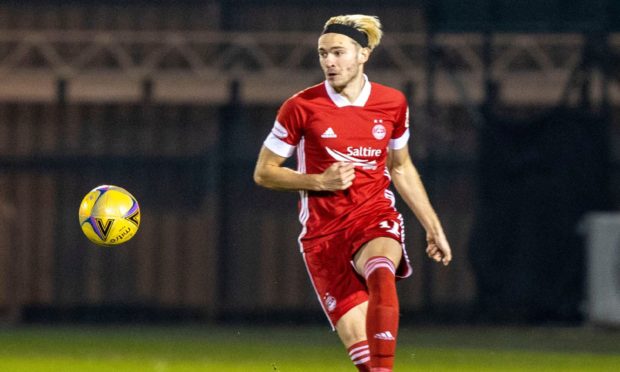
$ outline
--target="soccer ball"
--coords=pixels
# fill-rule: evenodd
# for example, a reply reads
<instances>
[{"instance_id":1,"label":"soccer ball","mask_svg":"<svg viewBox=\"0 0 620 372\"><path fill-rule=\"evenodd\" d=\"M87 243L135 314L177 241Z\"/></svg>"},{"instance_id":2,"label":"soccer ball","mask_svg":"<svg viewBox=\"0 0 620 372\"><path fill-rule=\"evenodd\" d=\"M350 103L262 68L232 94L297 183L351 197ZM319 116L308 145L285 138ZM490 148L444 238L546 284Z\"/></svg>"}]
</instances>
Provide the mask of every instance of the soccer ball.
<instances>
[{"instance_id":1,"label":"soccer ball","mask_svg":"<svg viewBox=\"0 0 620 372\"><path fill-rule=\"evenodd\" d=\"M97 244L109 246L124 243L131 239L137 233L140 223L140 209L137 201L130 193L123 188L111 185L102 185L96 187L87 194L82 201L79 210L79 222L83 232L89 240Z\"/></svg>"}]
</instances>

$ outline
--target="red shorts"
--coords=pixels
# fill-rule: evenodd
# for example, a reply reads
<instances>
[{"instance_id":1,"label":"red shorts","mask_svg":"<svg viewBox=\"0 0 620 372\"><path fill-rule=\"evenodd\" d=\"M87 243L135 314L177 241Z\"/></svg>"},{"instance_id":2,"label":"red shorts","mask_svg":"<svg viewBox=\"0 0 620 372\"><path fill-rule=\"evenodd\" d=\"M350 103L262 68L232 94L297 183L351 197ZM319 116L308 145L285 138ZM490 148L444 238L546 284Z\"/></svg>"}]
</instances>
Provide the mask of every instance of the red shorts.
<instances>
[{"instance_id":1,"label":"red shorts","mask_svg":"<svg viewBox=\"0 0 620 372\"><path fill-rule=\"evenodd\" d=\"M375 215L371 215L357 220L348 228L332 235L330 238L308 248L303 248L304 259L310 278L323 309L333 328L339 319L352 308L368 300L368 293L364 278L357 273L353 265L352 258L359 248L368 241L380 237L388 237L397 240L403 248L403 257L397 269L397 277L402 278L410 276L412 270L404 246L404 229L402 217L397 211Z\"/></svg>"}]
</instances>

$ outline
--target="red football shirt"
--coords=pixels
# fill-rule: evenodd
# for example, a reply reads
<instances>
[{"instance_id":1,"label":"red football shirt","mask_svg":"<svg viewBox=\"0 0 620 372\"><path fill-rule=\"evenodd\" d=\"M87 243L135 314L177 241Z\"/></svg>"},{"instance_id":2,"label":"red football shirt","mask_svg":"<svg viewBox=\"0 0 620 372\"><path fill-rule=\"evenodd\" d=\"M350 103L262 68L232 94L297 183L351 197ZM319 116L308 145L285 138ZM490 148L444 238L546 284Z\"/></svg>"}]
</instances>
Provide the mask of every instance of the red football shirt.
<instances>
[{"instance_id":1,"label":"red football shirt","mask_svg":"<svg viewBox=\"0 0 620 372\"><path fill-rule=\"evenodd\" d=\"M333 192L300 191L299 218L303 227L300 237L302 249L321 242L330 235L350 226L357 218L386 210L394 210L394 196L389 187L391 180L386 164L388 149L400 149L407 145L409 134L409 116L407 103L403 94L395 89L371 82L364 76L366 82L358 99L352 103L335 91L326 81L300 92L284 102L279 111L272 130L264 143L267 148L283 157L291 157L296 147L297 151L298 172L310 174L321 173L334 162L349 162L355 165L355 178L351 187L346 190Z\"/></svg>"}]
</instances>

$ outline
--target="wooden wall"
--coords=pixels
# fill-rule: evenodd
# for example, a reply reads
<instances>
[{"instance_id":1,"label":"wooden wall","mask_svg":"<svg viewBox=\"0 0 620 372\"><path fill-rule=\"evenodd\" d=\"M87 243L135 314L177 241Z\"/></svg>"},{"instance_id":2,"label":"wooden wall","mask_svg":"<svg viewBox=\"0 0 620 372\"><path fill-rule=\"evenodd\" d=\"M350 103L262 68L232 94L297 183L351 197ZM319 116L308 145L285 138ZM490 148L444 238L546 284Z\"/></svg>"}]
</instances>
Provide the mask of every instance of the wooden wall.
<instances>
[{"instance_id":1,"label":"wooden wall","mask_svg":"<svg viewBox=\"0 0 620 372\"><path fill-rule=\"evenodd\" d=\"M18 321L25 308L34 306L66 309L77 306L121 305L195 310L207 319L228 313L320 310L298 249L297 194L273 192L256 187L252 181L253 161L273 121L274 108L246 108L236 123L221 123L221 109L216 107L151 105L53 104L20 104L0 103L0 318ZM435 172L429 190L453 244L456 262L448 269L433 264L424 257L424 236L413 216L406 212L407 239L414 268L414 278L399 283L403 310L418 310L434 304L469 304L473 299L474 287L466 259L467 238L472 218L473 176L471 169L458 168ZM142 225L133 240L119 247L99 247L89 242L80 231L77 214L80 201L87 192L99 184L115 184L126 188L139 200L142 210ZM230 148L223 148L219 133L226 125L232 125L233 142ZM227 246L222 248L222 230L226 235ZM221 194L226 194L229 205L222 204ZM223 179L233 180L222 186Z\"/></svg>"},{"instance_id":2,"label":"wooden wall","mask_svg":"<svg viewBox=\"0 0 620 372\"><path fill-rule=\"evenodd\" d=\"M217 110L191 107L88 105L3 104L0 108L0 307L13 317L23 305L71 306L81 304L124 303L199 307L208 312L215 306L216 220L214 187L209 180L209 157L214 150L217 128ZM77 211L82 198L88 191L99 184L114 184L127 188L140 201L143 217L140 231L133 240L120 247L98 247L84 238L78 224Z\"/></svg>"}]
</instances>

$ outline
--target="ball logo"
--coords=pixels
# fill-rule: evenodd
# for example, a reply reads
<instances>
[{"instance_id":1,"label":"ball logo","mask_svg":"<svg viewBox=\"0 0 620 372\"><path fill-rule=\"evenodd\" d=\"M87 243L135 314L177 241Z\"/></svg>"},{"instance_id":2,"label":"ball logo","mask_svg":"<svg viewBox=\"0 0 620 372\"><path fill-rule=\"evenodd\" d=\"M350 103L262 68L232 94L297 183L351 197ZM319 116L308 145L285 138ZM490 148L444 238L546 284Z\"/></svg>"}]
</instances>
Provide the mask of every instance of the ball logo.
<instances>
[{"instance_id":1,"label":"ball logo","mask_svg":"<svg viewBox=\"0 0 620 372\"><path fill-rule=\"evenodd\" d=\"M381 119L378 119L381 121L375 120L375 123L380 122L374 126L372 130L372 133L374 137L378 140L382 140L386 135L386 129L383 125Z\"/></svg>"},{"instance_id":2,"label":"ball logo","mask_svg":"<svg viewBox=\"0 0 620 372\"><path fill-rule=\"evenodd\" d=\"M93 225L96 227L95 232L101 239L105 241L107 239L111 229L111 227L114 221L114 219L106 219L104 222L104 219L100 218L94 218L96 225Z\"/></svg>"},{"instance_id":3,"label":"ball logo","mask_svg":"<svg viewBox=\"0 0 620 372\"><path fill-rule=\"evenodd\" d=\"M129 235L132 231L131 227L128 226L124 228L124 230L118 232L118 235L110 239L109 238L109 242L112 244L115 244L121 242L124 238L129 236Z\"/></svg>"}]
</instances>

